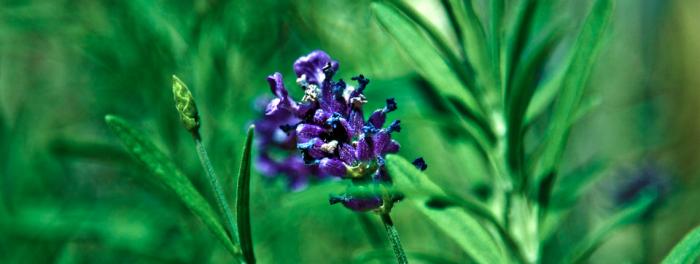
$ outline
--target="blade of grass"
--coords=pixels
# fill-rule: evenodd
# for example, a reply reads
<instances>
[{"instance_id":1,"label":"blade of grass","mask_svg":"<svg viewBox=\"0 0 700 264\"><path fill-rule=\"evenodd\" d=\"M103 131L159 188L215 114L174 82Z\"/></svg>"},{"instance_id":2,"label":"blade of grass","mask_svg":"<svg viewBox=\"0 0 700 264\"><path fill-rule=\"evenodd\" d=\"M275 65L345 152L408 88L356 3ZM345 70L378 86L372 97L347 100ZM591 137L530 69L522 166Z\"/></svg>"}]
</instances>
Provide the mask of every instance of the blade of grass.
<instances>
[{"instance_id":1,"label":"blade of grass","mask_svg":"<svg viewBox=\"0 0 700 264\"><path fill-rule=\"evenodd\" d=\"M536 158L535 175L539 181L545 175L556 169L563 152L571 127L571 120L575 115L578 108L586 86L586 82L602 46L603 34L609 23L612 12L613 3L609 0L597 0L594 4L592 9L584 22L583 27L572 48L574 52L573 58L567 68L567 73L563 81L561 92L554 107L553 114L548 130L546 142L542 156Z\"/></svg>"},{"instance_id":2,"label":"blade of grass","mask_svg":"<svg viewBox=\"0 0 700 264\"><path fill-rule=\"evenodd\" d=\"M496 82L493 78L492 68L489 59L486 36L483 23L477 15L474 9L473 1L469 0L443 0L443 4L450 13L453 13L454 26L462 33L458 35L465 57L474 68L477 80L485 89L496 90Z\"/></svg>"},{"instance_id":3,"label":"blade of grass","mask_svg":"<svg viewBox=\"0 0 700 264\"><path fill-rule=\"evenodd\" d=\"M700 227L696 227L696 228L687 234L680 243L678 243L664 259L662 263L665 264L691 264L697 261L700 257Z\"/></svg>"},{"instance_id":4,"label":"blade of grass","mask_svg":"<svg viewBox=\"0 0 700 264\"><path fill-rule=\"evenodd\" d=\"M252 234L250 220L250 185L251 163L251 159L252 143L254 135L254 125L251 125L248 130L239 171L238 177L236 181L237 186L236 215L239 238L243 255L246 263L255 263L255 259L253 247Z\"/></svg>"},{"instance_id":5,"label":"blade of grass","mask_svg":"<svg viewBox=\"0 0 700 264\"><path fill-rule=\"evenodd\" d=\"M178 170L173 162L157 149L155 145L142 136L143 134L135 129L126 121L116 116L106 115L105 121L113 132L120 138L122 143L130 154L149 170L152 175L156 177L156 182L164 184L169 189L174 192L183 204L208 227L213 234L224 246L231 254L237 257L241 256L241 249L231 241L217 216L211 206L195 188L187 177L182 172Z\"/></svg>"}]
</instances>

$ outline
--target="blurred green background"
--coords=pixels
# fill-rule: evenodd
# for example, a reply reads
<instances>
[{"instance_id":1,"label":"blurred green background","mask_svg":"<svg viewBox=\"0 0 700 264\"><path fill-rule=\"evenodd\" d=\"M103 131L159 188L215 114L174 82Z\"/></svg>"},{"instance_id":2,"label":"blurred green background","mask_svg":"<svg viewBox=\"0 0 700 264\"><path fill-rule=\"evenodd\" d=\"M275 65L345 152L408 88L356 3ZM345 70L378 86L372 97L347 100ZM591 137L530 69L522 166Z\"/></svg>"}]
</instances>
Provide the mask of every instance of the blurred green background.
<instances>
[{"instance_id":1,"label":"blurred green background","mask_svg":"<svg viewBox=\"0 0 700 264\"><path fill-rule=\"evenodd\" d=\"M385 98L395 96L400 108L389 117L401 119L404 130L397 136L402 145L401 155L409 159L422 155L429 164L428 174L440 185L456 193L483 194L484 164L468 140L451 133L450 118L425 95L429 85L417 75L391 38L378 26L367 0L349 1L235 1L213 0L171 1L46 0L26 1L0 0L0 263L129 263L172 262L176 263L229 262L230 256L201 223L163 187L149 180L148 173L129 156L103 122L104 114L117 114L131 121L172 158L206 196L211 199L191 139L178 120L170 89L172 73L182 78L192 89L203 119L202 135L216 169L232 194L231 178L237 172L245 129L260 113L255 107L255 100L270 93L264 77L276 71L282 72L291 91L298 99L303 91L294 88L292 64L297 57L321 48L341 63L339 76L346 79L361 72L372 80L367 92L369 110L382 106ZM700 25L698 1L618 0L609 38L589 83L589 96L597 104L575 127L562 167L565 175L596 161L605 161L606 168L576 206L550 251L580 237L582 231L608 217L615 208L612 196L619 184L645 166L652 166L671 183L671 191L648 219L614 233L591 257L591 263L658 262L687 231L700 222L699 150L700 130L697 107L700 102ZM254 173L252 181L252 225L257 259L262 263L320 263L365 262L378 253L372 248L355 214L339 206L328 206L327 196L334 186L321 184L290 194L281 181L269 182ZM416 211L399 203L393 215L406 250L442 262L464 263L465 255ZM446 26L445 14L438 1L422 0L409 2L437 25ZM587 1L551 1L564 18L581 16Z\"/></svg>"}]
</instances>

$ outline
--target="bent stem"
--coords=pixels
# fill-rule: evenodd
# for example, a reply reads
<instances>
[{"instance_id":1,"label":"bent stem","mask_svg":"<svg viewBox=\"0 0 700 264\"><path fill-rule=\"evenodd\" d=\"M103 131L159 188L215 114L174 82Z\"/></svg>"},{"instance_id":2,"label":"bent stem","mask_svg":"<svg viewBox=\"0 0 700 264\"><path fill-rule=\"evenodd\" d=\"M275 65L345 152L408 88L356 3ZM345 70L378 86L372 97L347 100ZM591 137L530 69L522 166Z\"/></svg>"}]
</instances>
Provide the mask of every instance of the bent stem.
<instances>
[{"instance_id":1,"label":"bent stem","mask_svg":"<svg viewBox=\"0 0 700 264\"><path fill-rule=\"evenodd\" d=\"M216 175L212 165L205 148L201 141L201 138L198 132L192 134L195 141L197 152L202 166L205 170L207 177L214 194L218 207L226 222L230 237L235 244L239 245L239 238L230 207L225 197L226 197Z\"/></svg>"},{"instance_id":2,"label":"bent stem","mask_svg":"<svg viewBox=\"0 0 700 264\"><path fill-rule=\"evenodd\" d=\"M381 213L380 215L386 230L388 238L392 246L393 251L396 257L399 264L406 264L408 263L406 255L400 241L399 235L397 231L389 214L387 213Z\"/></svg>"}]
</instances>

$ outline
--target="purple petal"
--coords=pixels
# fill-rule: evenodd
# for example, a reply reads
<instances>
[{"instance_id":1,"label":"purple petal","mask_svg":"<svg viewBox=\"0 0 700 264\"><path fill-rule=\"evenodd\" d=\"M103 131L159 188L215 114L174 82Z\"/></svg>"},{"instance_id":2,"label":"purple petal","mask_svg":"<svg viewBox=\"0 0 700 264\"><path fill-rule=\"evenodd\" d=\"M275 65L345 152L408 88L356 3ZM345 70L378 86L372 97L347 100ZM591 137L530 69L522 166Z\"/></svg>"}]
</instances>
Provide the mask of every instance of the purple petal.
<instances>
[{"instance_id":1,"label":"purple petal","mask_svg":"<svg viewBox=\"0 0 700 264\"><path fill-rule=\"evenodd\" d=\"M354 134L360 133L364 125L364 119L363 114L361 109L357 109L357 110L353 109L350 113L349 118L350 127L352 128Z\"/></svg>"},{"instance_id":2,"label":"purple petal","mask_svg":"<svg viewBox=\"0 0 700 264\"><path fill-rule=\"evenodd\" d=\"M347 169L344 163L340 160L339 159L323 158L319 163L319 168L322 174L327 175L342 177L346 175Z\"/></svg>"},{"instance_id":3,"label":"purple petal","mask_svg":"<svg viewBox=\"0 0 700 264\"><path fill-rule=\"evenodd\" d=\"M304 143L298 143L297 148L303 151L315 159L319 159L325 157L325 153L322 149L322 147L324 143L321 139L317 138L314 138Z\"/></svg>"},{"instance_id":4,"label":"purple petal","mask_svg":"<svg viewBox=\"0 0 700 264\"><path fill-rule=\"evenodd\" d=\"M339 149L339 155L341 160L347 164L351 164L355 163L356 160L355 155L355 148L354 148L349 144L342 144Z\"/></svg>"},{"instance_id":5,"label":"purple petal","mask_svg":"<svg viewBox=\"0 0 700 264\"><path fill-rule=\"evenodd\" d=\"M325 123L327 119L331 117L331 113L326 112L322 109L317 109L314 114L313 119L314 123L319 124L323 124Z\"/></svg>"},{"instance_id":6,"label":"purple petal","mask_svg":"<svg viewBox=\"0 0 700 264\"><path fill-rule=\"evenodd\" d=\"M271 100L269 104L267 106L265 111L265 115L269 116L278 115L281 111L286 110L281 104L283 104L281 99L280 98L276 98L272 100Z\"/></svg>"},{"instance_id":7,"label":"purple petal","mask_svg":"<svg viewBox=\"0 0 700 264\"><path fill-rule=\"evenodd\" d=\"M391 141L391 137L387 131L382 130L372 136L373 144L373 151L374 155L379 156L383 154L385 148L389 143Z\"/></svg>"},{"instance_id":8,"label":"purple petal","mask_svg":"<svg viewBox=\"0 0 700 264\"><path fill-rule=\"evenodd\" d=\"M384 124L386 119L386 113L384 110L380 109L381 110L375 110L372 114L369 119L369 123L373 125L373 126L377 128L381 128Z\"/></svg>"},{"instance_id":9,"label":"purple petal","mask_svg":"<svg viewBox=\"0 0 700 264\"><path fill-rule=\"evenodd\" d=\"M400 148L400 144L395 140L392 139L384 148L384 149L382 152L382 154L396 153L398 152Z\"/></svg>"},{"instance_id":10,"label":"purple petal","mask_svg":"<svg viewBox=\"0 0 700 264\"><path fill-rule=\"evenodd\" d=\"M271 159L268 155L262 154L256 159L256 167L260 172L263 175L267 177L274 177L278 172L278 167L275 161Z\"/></svg>"},{"instance_id":11,"label":"purple petal","mask_svg":"<svg viewBox=\"0 0 700 264\"><path fill-rule=\"evenodd\" d=\"M274 74L267 77L267 80L272 92L279 98L284 99L285 101L288 96L288 92L284 85L282 75L278 72L274 73Z\"/></svg>"},{"instance_id":12,"label":"purple petal","mask_svg":"<svg viewBox=\"0 0 700 264\"><path fill-rule=\"evenodd\" d=\"M364 136L361 136L357 143L355 155L356 158L361 161L366 161L372 159L373 155L372 156L373 153L370 147L370 145L368 141L368 137Z\"/></svg>"},{"instance_id":13,"label":"purple petal","mask_svg":"<svg viewBox=\"0 0 700 264\"><path fill-rule=\"evenodd\" d=\"M307 142L310 140L319 136L324 132L323 128L315 125L305 124L301 124L297 127L296 131L298 139L298 142L303 143Z\"/></svg>"},{"instance_id":14,"label":"purple petal","mask_svg":"<svg viewBox=\"0 0 700 264\"><path fill-rule=\"evenodd\" d=\"M323 71L324 66L326 66L330 62L332 71L337 71L339 65L337 61L332 61L329 55L322 51L318 50L312 52L306 56L300 57L294 64L294 70L297 76L298 77L305 76L308 83L313 84L320 85L324 81L326 76Z\"/></svg>"}]
</instances>

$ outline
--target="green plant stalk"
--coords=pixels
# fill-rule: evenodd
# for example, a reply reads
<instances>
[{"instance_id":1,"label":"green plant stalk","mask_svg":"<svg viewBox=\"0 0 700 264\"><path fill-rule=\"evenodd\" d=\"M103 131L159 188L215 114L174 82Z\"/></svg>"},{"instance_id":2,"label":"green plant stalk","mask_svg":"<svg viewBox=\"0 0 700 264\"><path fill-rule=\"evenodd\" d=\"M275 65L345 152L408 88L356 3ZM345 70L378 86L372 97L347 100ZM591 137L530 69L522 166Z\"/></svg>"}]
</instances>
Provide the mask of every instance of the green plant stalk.
<instances>
[{"instance_id":1,"label":"green plant stalk","mask_svg":"<svg viewBox=\"0 0 700 264\"><path fill-rule=\"evenodd\" d=\"M202 166L205 170L211 188L214 194L218 207L226 222L226 226L229 232L229 235L236 246L239 244L239 237L232 212L228 203L222 187L219 182L205 148L201 141L201 138L198 132L193 134L198 155Z\"/></svg>"},{"instance_id":2,"label":"green plant stalk","mask_svg":"<svg viewBox=\"0 0 700 264\"><path fill-rule=\"evenodd\" d=\"M381 213L380 216L387 232L387 236L391 244L392 248L397 260L397 263L402 264L406 264L408 263L406 255L404 250L401 244L398 232L396 229L390 216L388 213Z\"/></svg>"}]
</instances>

